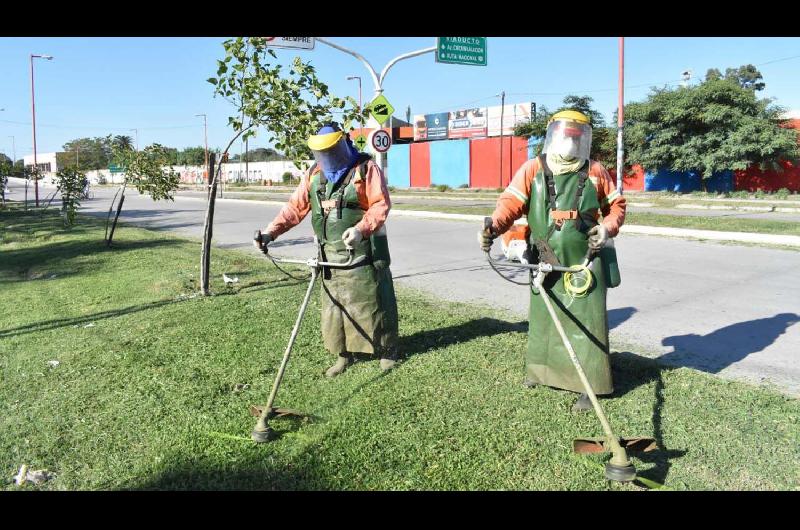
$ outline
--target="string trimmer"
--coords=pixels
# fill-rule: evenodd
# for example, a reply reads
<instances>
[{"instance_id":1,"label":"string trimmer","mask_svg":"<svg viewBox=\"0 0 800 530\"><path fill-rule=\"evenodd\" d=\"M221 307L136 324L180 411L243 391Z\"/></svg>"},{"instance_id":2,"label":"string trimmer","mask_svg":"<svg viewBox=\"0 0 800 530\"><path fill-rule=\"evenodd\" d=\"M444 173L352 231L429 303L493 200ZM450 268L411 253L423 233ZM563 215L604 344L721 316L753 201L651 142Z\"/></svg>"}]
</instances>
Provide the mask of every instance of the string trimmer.
<instances>
[{"instance_id":1,"label":"string trimmer","mask_svg":"<svg viewBox=\"0 0 800 530\"><path fill-rule=\"evenodd\" d=\"M290 416L302 417L306 415L294 410L273 407L276 395L290 357L290 353L306 310L311 293L322 267L343 269L357 266L367 258L365 256L354 261L354 251L353 247L347 247L349 254L348 261L341 263L327 262L321 261L317 258L301 260L278 258L273 257L268 254L266 247L263 247L265 253L274 263L301 264L311 268L312 276L286 349L270 394L266 406L252 406L250 410L253 415L258 417L257 423L251 434L252 439L259 443L267 442L272 438L273 432L268 423L271 418ZM254 238L262 247L262 237L261 230L256 230Z\"/></svg>"},{"instance_id":2,"label":"string trimmer","mask_svg":"<svg viewBox=\"0 0 800 530\"><path fill-rule=\"evenodd\" d=\"M533 275L532 284L541 294L549 314L559 334L605 433L605 438L582 438L573 441L573 451L581 454L611 451L612 457L605 467L605 475L607 479L620 482L629 482L636 479L636 470L627 455L626 449L648 451L656 448L654 438L619 438L613 432L610 425L588 380L577 356L554 310L548 293L543 284L545 278L550 272L575 273L589 273L588 266L591 256L591 250L582 265L566 267L543 262L534 264L496 261L492 257L489 249L486 254L491 267L499 274L506 279L495 267L496 263L501 265L529 269ZM492 219L487 216L484 220L484 230L491 230Z\"/></svg>"}]
</instances>

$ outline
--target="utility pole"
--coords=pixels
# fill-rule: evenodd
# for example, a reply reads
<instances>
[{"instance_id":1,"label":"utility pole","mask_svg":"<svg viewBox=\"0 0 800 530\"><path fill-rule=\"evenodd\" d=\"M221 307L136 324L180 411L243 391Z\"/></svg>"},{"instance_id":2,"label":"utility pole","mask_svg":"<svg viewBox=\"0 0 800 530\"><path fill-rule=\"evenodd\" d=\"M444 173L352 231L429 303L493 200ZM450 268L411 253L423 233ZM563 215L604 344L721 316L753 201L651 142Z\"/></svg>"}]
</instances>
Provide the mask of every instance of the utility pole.
<instances>
[{"instance_id":1,"label":"utility pole","mask_svg":"<svg viewBox=\"0 0 800 530\"><path fill-rule=\"evenodd\" d=\"M617 190L620 195L623 193L623 166L624 154L623 137L624 115L624 37L619 37L619 79L618 84L619 88L618 93L618 120L617 143Z\"/></svg>"},{"instance_id":2,"label":"utility pole","mask_svg":"<svg viewBox=\"0 0 800 530\"><path fill-rule=\"evenodd\" d=\"M499 181L500 183L499 188L503 186L502 182L503 160L503 147L504 131L503 127L504 121L503 119L504 115L504 107L505 93L503 90L500 95L501 99L501 107L500 130L500 177Z\"/></svg>"},{"instance_id":3,"label":"utility pole","mask_svg":"<svg viewBox=\"0 0 800 530\"><path fill-rule=\"evenodd\" d=\"M354 80L354 79L358 80L358 92L359 110L360 114L363 108L362 103L362 82L360 76L348 76L346 80ZM361 134L363 134L364 122L362 116L359 121L360 121L362 132L361 130Z\"/></svg>"},{"instance_id":4,"label":"utility pole","mask_svg":"<svg viewBox=\"0 0 800 530\"><path fill-rule=\"evenodd\" d=\"M205 150L204 167L208 168L209 157L207 139L207 118L206 114L196 114L195 117L200 117L201 115L204 119L204 140Z\"/></svg>"}]
</instances>

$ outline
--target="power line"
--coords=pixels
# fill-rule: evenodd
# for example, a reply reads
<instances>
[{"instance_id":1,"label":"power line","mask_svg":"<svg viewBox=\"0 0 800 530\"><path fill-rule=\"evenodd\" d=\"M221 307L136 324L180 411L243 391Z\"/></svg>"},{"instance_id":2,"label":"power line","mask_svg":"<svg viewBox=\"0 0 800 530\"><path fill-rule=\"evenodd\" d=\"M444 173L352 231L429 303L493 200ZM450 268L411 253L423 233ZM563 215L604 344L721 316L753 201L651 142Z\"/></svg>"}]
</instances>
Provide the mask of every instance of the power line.
<instances>
[{"instance_id":1,"label":"power line","mask_svg":"<svg viewBox=\"0 0 800 530\"><path fill-rule=\"evenodd\" d=\"M109 127L99 126L79 125L69 126L49 124L41 124L37 123L37 127L46 127L71 130L80 129L92 129L113 130L130 131L132 128L120 127ZM174 129L195 128L202 127L202 125L193 124L191 125L168 126L138 127L139 130L155 130ZM31 122L22 122L7 120L0 120L0 123L7 123L20 125L31 126Z\"/></svg>"}]
</instances>

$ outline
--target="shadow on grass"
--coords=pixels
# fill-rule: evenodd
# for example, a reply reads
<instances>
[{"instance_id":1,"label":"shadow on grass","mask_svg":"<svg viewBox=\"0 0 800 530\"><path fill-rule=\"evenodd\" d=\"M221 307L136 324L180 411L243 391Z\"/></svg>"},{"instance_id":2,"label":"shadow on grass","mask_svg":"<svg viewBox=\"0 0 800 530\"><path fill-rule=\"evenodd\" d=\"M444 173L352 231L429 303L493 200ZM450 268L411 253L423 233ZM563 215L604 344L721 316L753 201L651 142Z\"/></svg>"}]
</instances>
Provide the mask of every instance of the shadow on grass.
<instances>
[{"instance_id":1,"label":"shadow on grass","mask_svg":"<svg viewBox=\"0 0 800 530\"><path fill-rule=\"evenodd\" d=\"M454 344L464 343L480 337L487 337L512 332L526 333L528 329L528 320L513 323L488 317L482 317L461 324L435 329L421 331L408 336L399 336L398 346L401 356L408 357L437 349L449 347Z\"/></svg>"},{"instance_id":2,"label":"shadow on grass","mask_svg":"<svg viewBox=\"0 0 800 530\"><path fill-rule=\"evenodd\" d=\"M3 251L3 263L0 272L4 272L5 279L0 279L0 283L6 283L14 281L23 281L27 279L28 273L33 267L38 270L52 268L52 272L66 270L71 274L85 270L95 270L102 264L97 262L76 264L69 261L79 257L100 254L111 256L124 252L148 248L155 248L186 243L178 239L162 239L158 240L130 241L115 242L113 248L109 249L102 240L71 240L54 243L42 242L37 246Z\"/></svg>"},{"instance_id":3,"label":"shadow on grass","mask_svg":"<svg viewBox=\"0 0 800 530\"><path fill-rule=\"evenodd\" d=\"M95 313L78 317L56 319L38 322L4 330L0 330L0 338L6 338L25 334L71 326L76 326L105 319L139 312L164 306L183 301L186 299L174 299L172 300L164 300L122 308Z\"/></svg>"},{"instance_id":4,"label":"shadow on grass","mask_svg":"<svg viewBox=\"0 0 800 530\"><path fill-rule=\"evenodd\" d=\"M642 470L637 470L637 474L642 477L656 482L660 484L664 484L672 464L671 460L682 457L688 453L686 449L669 449L665 446L663 436L663 411L664 401L663 392L664 388L663 373L675 369L661 365L655 360L639 356L630 352L615 352L612 357L612 368L615 385L615 391L612 397L617 398L621 397L642 385L655 381L654 400L652 412L653 434L659 449L649 452L635 453L636 458L652 467ZM649 433L634 433L620 432L621 427L617 427L617 436L647 436Z\"/></svg>"},{"instance_id":5,"label":"shadow on grass","mask_svg":"<svg viewBox=\"0 0 800 530\"><path fill-rule=\"evenodd\" d=\"M257 444L240 441L241 451L235 458L235 463L216 461L200 458L192 458L182 455L157 475L133 487L119 489L152 490L257 490L277 491L296 490L330 490L332 486L321 471L321 466L308 448L297 454L288 462L278 457L271 458L272 452L268 444Z\"/></svg>"}]
</instances>

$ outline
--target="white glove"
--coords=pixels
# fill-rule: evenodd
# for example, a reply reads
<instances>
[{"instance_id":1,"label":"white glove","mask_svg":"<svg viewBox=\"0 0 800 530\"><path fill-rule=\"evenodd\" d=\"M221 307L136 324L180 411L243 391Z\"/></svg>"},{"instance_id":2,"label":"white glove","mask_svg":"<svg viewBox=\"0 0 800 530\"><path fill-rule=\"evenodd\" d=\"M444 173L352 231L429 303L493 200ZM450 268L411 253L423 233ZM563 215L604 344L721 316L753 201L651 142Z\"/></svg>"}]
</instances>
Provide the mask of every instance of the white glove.
<instances>
[{"instance_id":1,"label":"white glove","mask_svg":"<svg viewBox=\"0 0 800 530\"><path fill-rule=\"evenodd\" d=\"M602 248L605 244L608 239L608 231L606 227L601 223L600 223L588 231L587 235L589 236L588 241L589 247L594 250L598 250Z\"/></svg>"},{"instance_id":2,"label":"white glove","mask_svg":"<svg viewBox=\"0 0 800 530\"><path fill-rule=\"evenodd\" d=\"M347 248L352 248L363 240L363 236L359 229L355 227L351 227L346 230L342 235L342 240Z\"/></svg>"}]
</instances>

